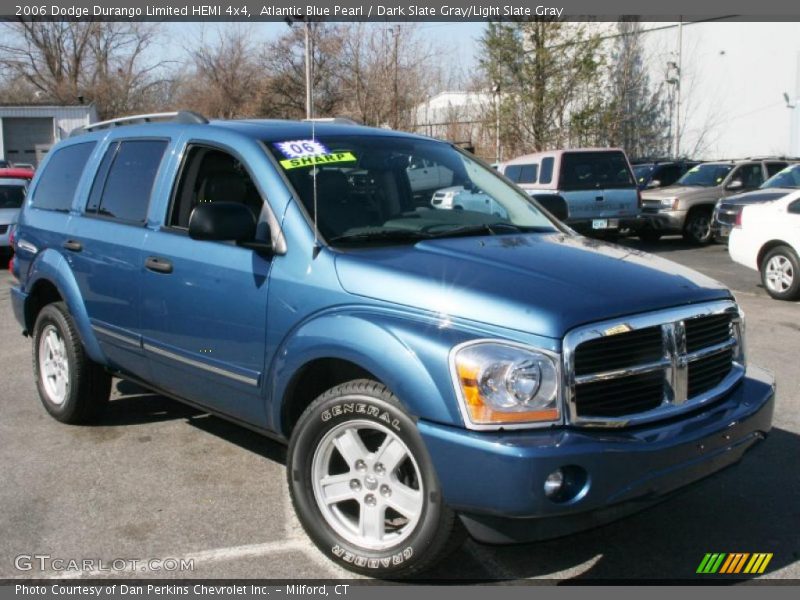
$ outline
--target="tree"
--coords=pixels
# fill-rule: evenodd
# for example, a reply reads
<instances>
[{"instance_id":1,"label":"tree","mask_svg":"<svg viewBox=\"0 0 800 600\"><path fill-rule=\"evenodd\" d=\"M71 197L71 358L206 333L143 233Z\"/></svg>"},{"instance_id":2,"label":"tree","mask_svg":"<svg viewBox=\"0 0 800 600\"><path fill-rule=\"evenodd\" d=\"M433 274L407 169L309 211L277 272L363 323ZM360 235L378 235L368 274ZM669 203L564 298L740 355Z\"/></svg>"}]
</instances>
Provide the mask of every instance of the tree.
<instances>
[{"instance_id":1,"label":"tree","mask_svg":"<svg viewBox=\"0 0 800 600\"><path fill-rule=\"evenodd\" d=\"M264 94L261 101L261 113L270 117L300 119L305 117L305 40L304 25L298 24L268 45L260 57L260 65L266 76ZM341 86L341 57L343 25L315 22L311 24L312 52L312 72L314 115L335 116L346 92Z\"/></svg>"},{"instance_id":2,"label":"tree","mask_svg":"<svg viewBox=\"0 0 800 600\"><path fill-rule=\"evenodd\" d=\"M431 43L419 36L416 24L397 24L390 27L371 24L358 23L342 28L342 38L341 85L346 92L342 97L343 114L347 114L364 124L379 126L387 125L395 129L412 129L416 124L416 108L440 85L441 77L436 58L438 53Z\"/></svg>"},{"instance_id":3,"label":"tree","mask_svg":"<svg viewBox=\"0 0 800 600\"><path fill-rule=\"evenodd\" d=\"M609 64L608 82L606 95L607 101L602 119L602 131L598 137L601 143L624 148L630 157L654 157L667 155L669 146L669 119L663 85L652 87L644 59L641 38L641 25L638 21L624 20L617 24L618 36L615 40Z\"/></svg>"},{"instance_id":4,"label":"tree","mask_svg":"<svg viewBox=\"0 0 800 600\"><path fill-rule=\"evenodd\" d=\"M211 43L203 37L193 46L187 49L189 74L183 81L178 96L181 107L190 108L204 115L228 119L253 115L258 112L264 77L257 59L257 51L246 31L237 28L218 33L217 39Z\"/></svg>"},{"instance_id":5,"label":"tree","mask_svg":"<svg viewBox=\"0 0 800 600\"><path fill-rule=\"evenodd\" d=\"M147 61L146 52L154 41L157 31L157 24L124 22L67 21L61 22L19 21L2 24L6 29L0 48L0 68L13 89L26 91L30 98L58 103L94 102L101 118L143 110L151 105L153 91L163 84L159 69L165 64L160 61Z\"/></svg>"},{"instance_id":6,"label":"tree","mask_svg":"<svg viewBox=\"0 0 800 600\"><path fill-rule=\"evenodd\" d=\"M505 150L515 153L563 146L569 142L572 123L571 118L587 110L589 92L599 84L601 61L597 51L601 39L584 23L568 23L548 17L524 22L491 22L480 42L483 51L480 64L487 80L499 89L501 136ZM495 117L487 114L487 122Z\"/></svg>"}]
</instances>

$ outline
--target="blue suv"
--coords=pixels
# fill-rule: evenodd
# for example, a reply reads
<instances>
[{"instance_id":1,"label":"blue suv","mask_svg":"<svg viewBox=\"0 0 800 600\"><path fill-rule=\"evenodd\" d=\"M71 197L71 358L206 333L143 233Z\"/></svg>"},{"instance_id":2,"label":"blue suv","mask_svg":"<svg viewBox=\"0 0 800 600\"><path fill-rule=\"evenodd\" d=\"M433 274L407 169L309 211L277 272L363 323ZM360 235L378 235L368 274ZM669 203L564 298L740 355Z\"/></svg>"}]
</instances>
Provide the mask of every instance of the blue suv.
<instances>
[{"instance_id":1,"label":"blue suv","mask_svg":"<svg viewBox=\"0 0 800 600\"><path fill-rule=\"evenodd\" d=\"M453 145L419 136L340 123L265 121L208 121L192 112L115 120L91 126L55 146L36 175L14 233L12 306L25 334L32 338L35 380L43 406L58 421L80 424L99 417L109 398L111 376L125 378L288 443L287 474L293 505L309 536L329 558L352 570L381 577L401 577L423 572L456 546L466 532L478 540L495 543L542 539L573 532L628 513L736 462L770 430L775 387L768 373L745 364L743 317L729 291L700 274L658 258L576 235L500 174ZM421 161L447 173L445 185L478 191L492 201L459 210L438 210L411 188L408 170Z\"/></svg>"}]
</instances>

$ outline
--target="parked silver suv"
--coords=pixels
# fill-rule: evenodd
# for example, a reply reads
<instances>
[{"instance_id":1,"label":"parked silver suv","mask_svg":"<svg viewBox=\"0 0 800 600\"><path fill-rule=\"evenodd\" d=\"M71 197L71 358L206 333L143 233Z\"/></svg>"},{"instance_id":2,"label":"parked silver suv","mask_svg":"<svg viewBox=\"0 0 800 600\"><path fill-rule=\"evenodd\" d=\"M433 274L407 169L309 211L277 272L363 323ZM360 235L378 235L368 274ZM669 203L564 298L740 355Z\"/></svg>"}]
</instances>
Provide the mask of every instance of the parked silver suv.
<instances>
[{"instance_id":1,"label":"parked silver suv","mask_svg":"<svg viewBox=\"0 0 800 600\"><path fill-rule=\"evenodd\" d=\"M637 232L643 241L656 241L664 234L682 234L686 240L700 244L710 243L713 239L711 231L712 214L716 203L720 198L758 188L765 180L786 167L789 161L778 159L746 159L703 163L692 168L672 186L642 192L642 215L645 225Z\"/></svg>"}]
</instances>

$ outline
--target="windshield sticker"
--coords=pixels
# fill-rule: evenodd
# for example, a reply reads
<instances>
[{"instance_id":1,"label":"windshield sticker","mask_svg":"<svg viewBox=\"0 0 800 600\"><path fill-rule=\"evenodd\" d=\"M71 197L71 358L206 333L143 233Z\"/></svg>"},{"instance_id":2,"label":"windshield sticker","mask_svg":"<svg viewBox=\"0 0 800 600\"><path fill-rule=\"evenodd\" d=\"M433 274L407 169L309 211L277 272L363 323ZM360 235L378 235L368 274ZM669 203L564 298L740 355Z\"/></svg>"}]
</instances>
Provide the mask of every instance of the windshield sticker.
<instances>
[{"instance_id":1,"label":"windshield sticker","mask_svg":"<svg viewBox=\"0 0 800 600\"><path fill-rule=\"evenodd\" d=\"M295 140L276 143L273 145L287 158L297 158L309 156L322 155L330 154L330 151L322 144L314 140Z\"/></svg>"},{"instance_id":2,"label":"windshield sticker","mask_svg":"<svg viewBox=\"0 0 800 600\"><path fill-rule=\"evenodd\" d=\"M337 152L321 155L306 156L286 159L280 161L280 165L286 170L302 167L309 167L317 165L324 165L332 163L349 162L354 162L358 159L350 152Z\"/></svg>"},{"instance_id":3,"label":"windshield sticker","mask_svg":"<svg viewBox=\"0 0 800 600\"><path fill-rule=\"evenodd\" d=\"M691 171L688 172L693 173L697 172L701 169L699 167L695 167L689 170Z\"/></svg>"}]
</instances>

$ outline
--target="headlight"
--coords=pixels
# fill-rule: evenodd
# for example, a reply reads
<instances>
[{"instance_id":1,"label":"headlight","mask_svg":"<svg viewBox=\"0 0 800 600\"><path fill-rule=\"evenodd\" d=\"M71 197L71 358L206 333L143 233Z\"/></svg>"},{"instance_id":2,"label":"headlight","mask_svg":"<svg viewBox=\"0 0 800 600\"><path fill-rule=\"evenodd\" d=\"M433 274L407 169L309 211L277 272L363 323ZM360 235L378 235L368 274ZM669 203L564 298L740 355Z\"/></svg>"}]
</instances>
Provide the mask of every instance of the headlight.
<instances>
[{"instance_id":1,"label":"headlight","mask_svg":"<svg viewBox=\"0 0 800 600\"><path fill-rule=\"evenodd\" d=\"M560 421L560 392L558 357L552 353L500 342L472 342L455 348L451 356L451 367L455 385L462 403L462 409L468 426L497 426L505 424L550 423Z\"/></svg>"},{"instance_id":2,"label":"headlight","mask_svg":"<svg viewBox=\"0 0 800 600\"><path fill-rule=\"evenodd\" d=\"M661 204L662 208L667 208L674 209L677 204L677 198L665 198L661 199Z\"/></svg>"}]
</instances>

